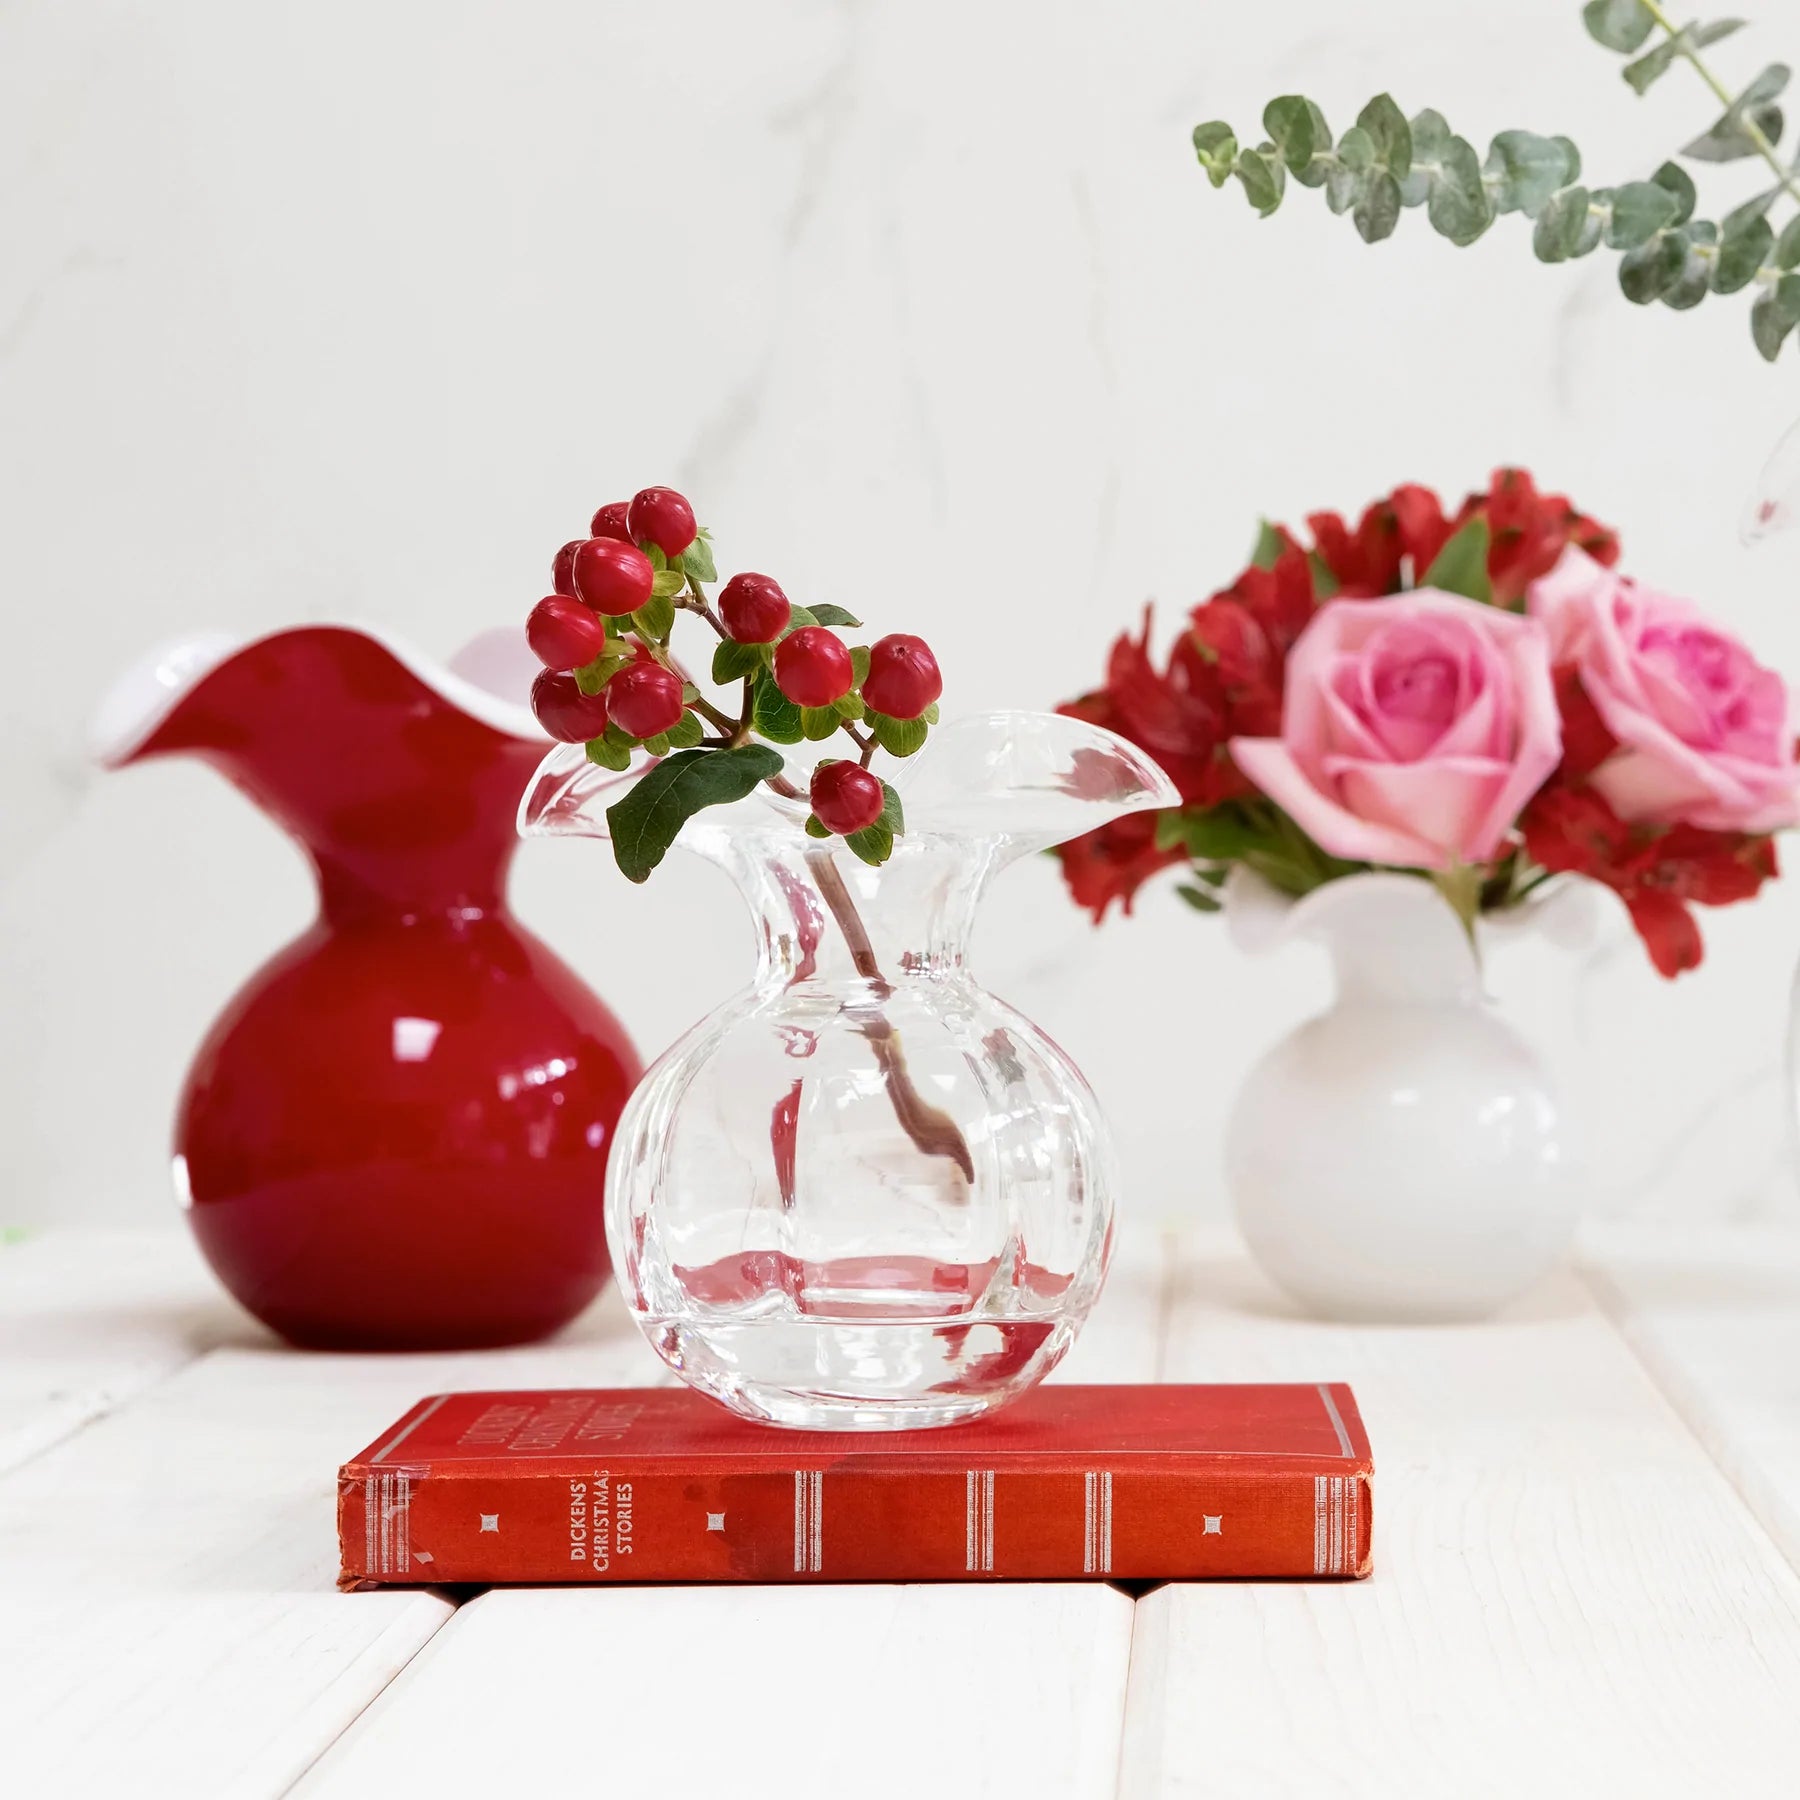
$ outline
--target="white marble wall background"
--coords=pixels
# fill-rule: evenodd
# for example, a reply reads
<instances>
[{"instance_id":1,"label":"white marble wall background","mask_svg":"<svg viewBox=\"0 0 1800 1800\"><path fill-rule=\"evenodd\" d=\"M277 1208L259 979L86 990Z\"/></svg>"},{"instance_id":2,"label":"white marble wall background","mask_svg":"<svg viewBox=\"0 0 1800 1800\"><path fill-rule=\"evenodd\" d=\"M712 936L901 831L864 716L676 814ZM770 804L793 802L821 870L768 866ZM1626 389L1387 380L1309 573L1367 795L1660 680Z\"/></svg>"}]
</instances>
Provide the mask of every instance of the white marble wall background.
<instances>
[{"instance_id":1,"label":"white marble wall background","mask_svg":"<svg viewBox=\"0 0 1800 1800\"><path fill-rule=\"evenodd\" d=\"M1306 195L1269 224L1199 179L1185 140L1201 116L1252 120L1271 93L1303 87L1343 119L1382 85L1478 137L1515 123L1577 135L1599 180L1640 174L1703 122L1704 99L1679 72L1639 103L1564 0L1479 9L1425 3L1089 4L360 0L281 8L202 0L2 0L0 11L0 1098L7 1222L160 1216L167 1119L184 1061L218 1005L309 912L308 882L292 850L205 770L168 764L102 780L82 765L79 723L107 674L150 643L197 624L247 629L348 614L381 621L440 654L537 596L547 555L599 501L663 479L693 492L728 558L937 641L957 706L1049 703L1090 682L1109 637L1155 596L1166 618L1240 566L1256 516L1356 504L1402 478L1461 492L1500 460L1524 461L1625 531L1632 566L1700 596L1800 676L1800 538L1742 551L1734 517L1762 456L1800 404L1800 383L1755 358L1738 302L1682 318L1623 306L1606 259L1543 271L1511 226L1456 254L1418 225L1374 252ZM1800 930L1800 884L1709 920L1706 971L1668 989L1620 936L1578 983L1547 951L1502 951L1494 982L1558 1047L1594 1127L1597 1209L1714 1217L1794 1210L1778 1060ZM1324 971L1305 956L1250 964L1164 892L1096 935L1040 863L996 890L981 949L990 979L1065 1040L1118 1117L1136 1205L1172 1215L1218 1210L1217 1130L1244 1061L1318 1003ZM740 978L749 944L715 875L672 863L657 880L668 960L597 979L647 1047L661 1043ZM537 844L520 859L521 910L579 964L597 967L600 932L646 906L590 847ZM1790 7L1767 6L1722 62L1800 51Z\"/></svg>"}]
</instances>

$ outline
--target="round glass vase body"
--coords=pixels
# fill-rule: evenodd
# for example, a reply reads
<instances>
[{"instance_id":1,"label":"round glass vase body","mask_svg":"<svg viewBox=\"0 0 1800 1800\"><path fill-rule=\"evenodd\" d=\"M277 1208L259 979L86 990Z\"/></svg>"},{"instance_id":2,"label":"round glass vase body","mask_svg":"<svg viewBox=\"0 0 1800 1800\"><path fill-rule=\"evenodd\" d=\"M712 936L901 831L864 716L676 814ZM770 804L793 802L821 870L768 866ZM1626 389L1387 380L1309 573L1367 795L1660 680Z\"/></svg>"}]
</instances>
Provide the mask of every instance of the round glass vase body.
<instances>
[{"instance_id":1,"label":"round glass vase body","mask_svg":"<svg viewBox=\"0 0 1800 1800\"><path fill-rule=\"evenodd\" d=\"M759 960L754 980L654 1062L623 1115L607 1172L607 1226L617 1274L631 1312L662 1359L688 1382L742 1416L801 1429L906 1429L966 1421L1028 1390L1065 1355L1099 1292L1109 1254L1115 1172L1106 1126L1085 1080L1051 1040L975 980L964 951L986 880L1006 863L1137 807L1170 804L1166 780L1141 752L1097 728L1051 716L1009 713L946 725L915 762L897 767L908 827L881 868L864 865L841 839L814 840L803 831L807 805L762 788L745 801L696 814L676 841L728 870L756 920ZM604 812L628 780L591 767L578 746L549 757L521 813L527 831L605 836Z\"/></svg>"}]
</instances>

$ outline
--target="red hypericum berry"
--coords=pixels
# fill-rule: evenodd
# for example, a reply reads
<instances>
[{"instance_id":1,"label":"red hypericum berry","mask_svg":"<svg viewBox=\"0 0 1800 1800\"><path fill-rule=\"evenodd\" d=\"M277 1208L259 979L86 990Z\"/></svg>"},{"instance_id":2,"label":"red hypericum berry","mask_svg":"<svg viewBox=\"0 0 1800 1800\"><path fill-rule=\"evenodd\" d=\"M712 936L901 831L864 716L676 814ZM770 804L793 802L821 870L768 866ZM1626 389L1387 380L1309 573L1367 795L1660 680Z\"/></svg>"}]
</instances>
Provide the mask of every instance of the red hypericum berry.
<instances>
[{"instance_id":1,"label":"red hypericum berry","mask_svg":"<svg viewBox=\"0 0 1800 1800\"><path fill-rule=\"evenodd\" d=\"M814 771L810 785L810 796L813 812L830 831L849 836L874 823L884 811L885 797L881 781L870 772L849 761L835 760L820 764Z\"/></svg>"},{"instance_id":2,"label":"red hypericum berry","mask_svg":"<svg viewBox=\"0 0 1800 1800\"><path fill-rule=\"evenodd\" d=\"M592 537L603 537L625 542L631 542L631 536L628 519L629 503L621 501L602 505L593 516L590 529Z\"/></svg>"},{"instance_id":3,"label":"red hypericum berry","mask_svg":"<svg viewBox=\"0 0 1800 1800\"><path fill-rule=\"evenodd\" d=\"M832 631L821 626L808 626L793 632L779 643L774 656L774 677L779 690L791 701L805 707L826 708L849 691L855 679L849 651Z\"/></svg>"},{"instance_id":4,"label":"red hypericum berry","mask_svg":"<svg viewBox=\"0 0 1800 1800\"><path fill-rule=\"evenodd\" d=\"M780 587L771 577L746 571L732 576L719 591L718 604L720 616L730 637L739 643L756 644L773 642L788 625L792 606Z\"/></svg>"},{"instance_id":5,"label":"red hypericum berry","mask_svg":"<svg viewBox=\"0 0 1800 1800\"><path fill-rule=\"evenodd\" d=\"M578 599L556 593L540 600L527 618L526 633L530 648L549 671L569 671L580 667L602 654L607 644L606 628L599 617Z\"/></svg>"},{"instance_id":6,"label":"red hypericum berry","mask_svg":"<svg viewBox=\"0 0 1800 1800\"><path fill-rule=\"evenodd\" d=\"M636 545L598 536L579 545L572 560L575 596L596 611L610 615L621 615L635 611L651 599L656 571L647 556Z\"/></svg>"},{"instance_id":7,"label":"red hypericum berry","mask_svg":"<svg viewBox=\"0 0 1800 1800\"><path fill-rule=\"evenodd\" d=\"M871 648L869 666L860 691L868 707L901 721L915 718L942 695L942 675L933 652L920 637L894 633L877 641Z\"/></svg>"},{"instance_id":8,"label":"red hypericum berry","mask_svg":"<svg viewBox=\"0 0 1800 1800\"><path fill-rule=\"evenodd\" d=\"M552 587L556 594L570 596L574 594L573 575L573 562L575 554L584 540L573 540L562 547L555 556L552 567L553 580Z\"/></svg>"},{"instance_id":9,"label":"red hypericum berry","mask_svg":"<svg viewBox=\"0 0 1800 1800\"><path fill-rule=\"evenodd\" d=\"M603 734L608 722L608 703L604 692L593 695L583 694L572 675L546 669L535 679L531 692L532 709L539 722L550 736L562 742L584 743Z\"/></svg>"},{"instance_id":10,"label":"red hypericum berry","mask_svg":"<svg viewBox=\"0 0 1800 1800\"><path fill-rule=\"evenodd\" d=\"M628 519L630 536L637 543L654 543L668 557L679 556L693 543L697 535L696 519L691 505L678 491L664 487L649 487L637 493L629 504Z\"/></svg>"},{"instance_id":11,"label":"red hypericum berry","mask_svg":"<svg viewBox=\"0 0 1800 1800\"><path fill-rule=\"evenodd\" d=\"M671 729L683 714L682 681L673 671L653 662L640 662L622 669L609 680L605 690L611 719L636 738L650 738Z\"/></svg>"}]
</instances>

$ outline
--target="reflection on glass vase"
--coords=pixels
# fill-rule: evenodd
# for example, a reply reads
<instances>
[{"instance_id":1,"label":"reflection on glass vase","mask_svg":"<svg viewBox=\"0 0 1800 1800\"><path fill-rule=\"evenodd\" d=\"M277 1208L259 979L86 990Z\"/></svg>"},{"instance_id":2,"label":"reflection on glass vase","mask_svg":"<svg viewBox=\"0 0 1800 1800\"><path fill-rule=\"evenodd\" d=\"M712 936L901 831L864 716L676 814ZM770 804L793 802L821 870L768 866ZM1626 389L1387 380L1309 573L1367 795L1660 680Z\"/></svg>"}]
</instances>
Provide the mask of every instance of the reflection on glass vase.
<instances>
[{"instance_id":1,"label":"reflection on glass vase","mask_svg":"<svg viewBox=\"0 0 1800 1800\"><path fill-rule=\"evenodd\" d=\"M908 828L880 869L803 832L807 806L763 788L744 801L697 814L676 841L731 873L754 915L761 954L753 983L688 1032L652 1066L623 1117L608 1170L607 1231L627 1303L660 1356L694 1386L748 1418L813 1429L905 1429L967 1420L1027 1390L1067 1352L1100 1289L1108 1256L1115 1176L1105 1124L1081 1075L1044 1033L977 984L964 953L987 879L1006 864L1129 811L1173 803L1166 777L1139 751L1108 733L1062 717L1007 713L946 725L917 759L896 771ZM549 756L520 813L527 832L600 836L624 781L591 766L577 745Z\"/></svg>"}]
</instances>

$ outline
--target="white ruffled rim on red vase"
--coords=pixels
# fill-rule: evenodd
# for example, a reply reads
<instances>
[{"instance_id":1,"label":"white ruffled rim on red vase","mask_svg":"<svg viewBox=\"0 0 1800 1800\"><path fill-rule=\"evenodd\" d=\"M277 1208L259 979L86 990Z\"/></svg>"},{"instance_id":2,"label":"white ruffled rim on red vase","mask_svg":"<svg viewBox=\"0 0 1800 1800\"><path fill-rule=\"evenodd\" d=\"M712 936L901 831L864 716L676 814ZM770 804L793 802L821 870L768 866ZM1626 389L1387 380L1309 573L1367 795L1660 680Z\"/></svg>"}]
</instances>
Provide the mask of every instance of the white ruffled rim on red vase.
<instances>
[{"instance_id":1,"label":"white ruffled rim on red vase","mask_svg":"<svg viewBox=\"0 0 1800 1800\"><path fill-rule=\"evenodd\" d=\"M384 628L354 621L312 621L247 635L203 629L155 646L126 668L106 690L90 719L87 734L88 755L103 767L116 767L128 761L207 676L246 651L281 638L323 631L352 632L378 645L419 682L457 710L505 735L546 744L550 741L527 704L507 696L527 692L538 666L517 630L500 628L476 635L446 663L440 663Z\"/></svg>"}]
</instances>

